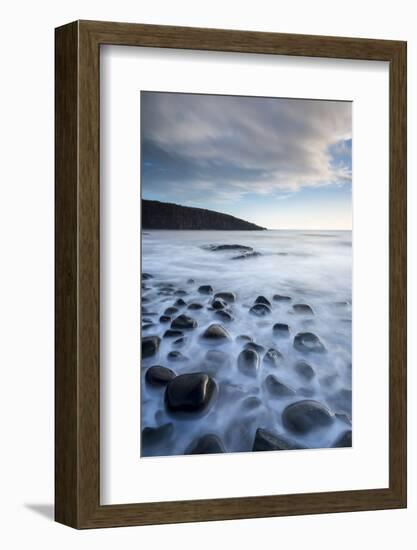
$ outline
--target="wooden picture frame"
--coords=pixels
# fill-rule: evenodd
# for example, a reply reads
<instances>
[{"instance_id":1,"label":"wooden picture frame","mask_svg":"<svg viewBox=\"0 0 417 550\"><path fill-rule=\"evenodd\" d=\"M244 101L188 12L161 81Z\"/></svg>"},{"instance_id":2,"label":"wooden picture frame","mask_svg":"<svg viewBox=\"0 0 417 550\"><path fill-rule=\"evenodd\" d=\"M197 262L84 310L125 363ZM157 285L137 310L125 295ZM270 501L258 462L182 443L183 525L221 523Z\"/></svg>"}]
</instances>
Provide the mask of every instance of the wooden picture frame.
<instances>
[{"instance_id":1,"label":"wooden picture frame","mask_svg":"<svg viewBox=\"0 0 417 550\"><path fill-rule=\"evenodd\" d=\"M279 516L402 508L406 506L406 42L162 26L88 21L77 21L56 29L56 166L56 276L55 465L55 517L58 522L77 528L93 528ZM100 435L99 272L99 66L100 46L105 44L298 56L383 61L389 62L390 107L389 124L389 229L390 233L389 258L389 488L378 489L236 498L114 505L101 505L99 495L100 479L99 456Z\"/></svg>"}]
</instances>

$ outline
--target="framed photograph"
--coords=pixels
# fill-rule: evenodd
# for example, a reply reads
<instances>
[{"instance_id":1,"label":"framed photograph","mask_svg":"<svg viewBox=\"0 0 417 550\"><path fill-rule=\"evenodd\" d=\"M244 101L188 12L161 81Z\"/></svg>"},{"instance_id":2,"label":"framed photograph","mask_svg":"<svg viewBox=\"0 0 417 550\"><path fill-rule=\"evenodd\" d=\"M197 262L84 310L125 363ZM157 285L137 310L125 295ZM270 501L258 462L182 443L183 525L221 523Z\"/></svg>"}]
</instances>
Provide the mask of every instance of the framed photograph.
<instances>
[{"instance_id":1,"label":"framed photograph","mask_svg":"<svg viewBox=\"0 0 417 550\"><path fill-rule=\"evenodd\" d=\"M56 30L56 520L76 529L399 508L406 507L406 42L84 21L76 21Z\"/></svg>"}]
</instances>

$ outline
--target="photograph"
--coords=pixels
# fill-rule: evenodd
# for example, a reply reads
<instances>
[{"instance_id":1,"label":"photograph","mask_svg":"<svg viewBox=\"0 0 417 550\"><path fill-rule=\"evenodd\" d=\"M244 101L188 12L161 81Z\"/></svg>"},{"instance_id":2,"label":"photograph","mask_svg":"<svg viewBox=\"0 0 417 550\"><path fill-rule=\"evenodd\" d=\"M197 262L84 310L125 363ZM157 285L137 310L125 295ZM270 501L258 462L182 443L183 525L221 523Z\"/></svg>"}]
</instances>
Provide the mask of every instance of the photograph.
<instances>
[{"instance_id":1,"label":"photograph","mask_svg":"<svg viewBox=\"0 0 417 550\"><path fill-rule=\"evenodd\" d=\"M157 456L352 447L352 364L351 360L352 304L352 102L340 101L177 93L141 91L141 169L140 178L142 223L141 248L141 456Z\"/></svg>"}]
</instances>

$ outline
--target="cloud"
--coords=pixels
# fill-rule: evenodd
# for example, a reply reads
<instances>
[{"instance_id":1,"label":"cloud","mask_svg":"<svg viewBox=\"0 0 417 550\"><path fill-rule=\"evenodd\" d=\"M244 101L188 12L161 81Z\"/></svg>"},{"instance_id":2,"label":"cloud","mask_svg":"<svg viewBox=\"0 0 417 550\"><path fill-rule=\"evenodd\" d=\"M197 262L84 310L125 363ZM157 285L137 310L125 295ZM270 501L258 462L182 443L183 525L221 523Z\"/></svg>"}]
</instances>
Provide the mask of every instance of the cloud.
<instances>
[{"instance_id":1,"label":"cloud","mask_svg":"<svg viewBox=\"0 0 417 550\"><path fill-rule=\"evenodd\" d=\"M149 185L154 194L162 193L175 184L176 193L185 195L188 201L203 194L219 201L231 201L248 194L277 195L295 192L301 188L335 184L340 185L351 181L351 103L346 102L245 97L142 92L141 112L142 122L142 179L145 193Z\"/></svg>"}]
</instances>

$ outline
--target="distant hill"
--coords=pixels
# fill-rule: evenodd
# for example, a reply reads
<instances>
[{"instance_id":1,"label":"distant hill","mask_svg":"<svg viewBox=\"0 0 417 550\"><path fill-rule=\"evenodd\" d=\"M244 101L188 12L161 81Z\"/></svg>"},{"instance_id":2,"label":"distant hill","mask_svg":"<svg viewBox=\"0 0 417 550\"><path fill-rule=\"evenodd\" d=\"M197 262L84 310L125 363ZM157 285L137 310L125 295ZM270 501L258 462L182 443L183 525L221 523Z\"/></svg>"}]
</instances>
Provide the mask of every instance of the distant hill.
<instances>
[{"instance_id":1,"label":"distant hill","mask_svg":"<svg viewBox=\"0 0 417 550\"><path fill-rule=\"evenodd\" d=\"M146 229L200 230L266 230L264 228L233 216L205 209L191 207L187 207L175 204L149 200L142 200L142 228Z\"/></svg>"}]
</instances>

